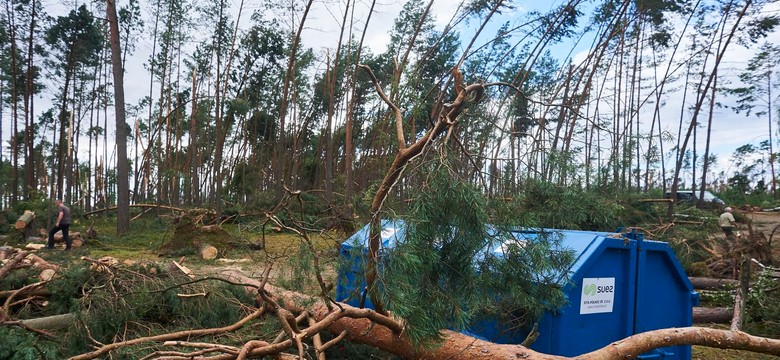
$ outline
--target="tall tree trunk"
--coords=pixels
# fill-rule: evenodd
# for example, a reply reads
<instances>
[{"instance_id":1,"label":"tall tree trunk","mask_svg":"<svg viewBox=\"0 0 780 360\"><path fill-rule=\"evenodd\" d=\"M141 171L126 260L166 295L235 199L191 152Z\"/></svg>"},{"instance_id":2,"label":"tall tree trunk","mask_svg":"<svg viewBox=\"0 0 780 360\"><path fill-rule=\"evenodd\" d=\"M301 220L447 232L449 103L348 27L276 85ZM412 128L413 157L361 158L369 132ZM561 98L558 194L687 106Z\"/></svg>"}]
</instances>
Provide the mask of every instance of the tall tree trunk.
<instances>
[{"instance_id":1,"label":"tall tree trunk","mask_svg":"<svg viewBox=\"0 0 780 360\"><path fill-rule=\"evenodd\" d=\"M776 158L773 149L774 148L773 141L773 133L772 124L773 122L772 113L774 110L772 106L772 81L771 77L773 72L770 70L767 74L767 86L768 92L767 96L768 102L768 125L769 147L769 157L771 173L771 183L772 193L773 197L776 197L776 177L775 164Z\"/></svg>"},{"instance_id":2,"label":"tall tree trunk","mask_svg":"<svg viewBox=\"0 0 780 360\"><path fill-rule=\"evenodd\" d=\"M66 66L64 87L62 93L62 97L60 102L59 129L59 138L57 143L57 148L56 167L57 171L56 176L56 192L54 196L57 199L62 199L64 194L64 181L66 154L66 130L68 119L67 102L71 79L73 75L75 64L69 58Z\"/></svg>"},{"instance_id":3,"label":"tall tree trunk","mask_svg":"<svg viewBox=\"0 0 780 360\"><path fill-rule=\"evenodd\" d=\"M290 46L290 55L288 59L279 107L279 126L277 130L277 146L274 150L274 154L272 158L272 171L276 181L277 194L281 194L283 190L283 185L287 183L286 166L286 146L285 123L287 114L288 100L291 85L295 77L295 73L296 69L295 64L299 42L313 0L308 0L303 15L301 16L299 26L295 35L292 39Z\"/></svg>"},{"instance_id":4,"label":"tall tree trunk","mask_svg":"<svg viewBox=\"0 0 780 360\"><path fill-rule=\"evenodd\" d=\"M704 191L706 190L707 178L707 174L709 167L709 155L711 135L712 124L712 120L714 116L714 111L715 99L717 87L717 73L711 90L711 92L708 121L704 156L703 160L703 164L700 188L700 192L698 198L701 202L704 198ZM692 188L692 192L696 190Z\"/></svg>"},{"instance_id":5,"label":"tall tree trunk","mask_svg":"<svg viewBox=\"0 0 780 360\"><path fill-rule=\"evenodd\" d=\"M707 82L701 90L693 110L692 119L683 142L679 150L680 154L677 159L674 175L672 181L672 198L674 199L678 190L679 180L679 176L683 161L686 147L696 123L704 101L707 96L706 92L710 89L714 81L718 68L723 57L746 12L752 3L752 0L747 0L741 10L737 12L737 18L721 47L718 52L712 70L707 78ZM670 202L667 211L667 216L671 218L674 208L674 202ZM724 26L729 14L728 10L724 15ZM722 30L719 36L723 36Z\"/></svg>"},{"instance_id":6,"label":"tall tree trunk","mask_svg":"<svg viewBox=\"0 0 780 360\"><path fill-rule=\"evenodd\" d=\"M17 47L16 40L16 29L14 12L10 7L10 1L6 1L6 14L8 21L8 33L10 46L11 68L11 100L10 104L11 108L12 123L10 144L11 146L11 199L10 204L15 205L18 199L18 150L16 145L17 141L18 103L19 86L18 81ZM3 148L0 142L0 150Z\"/></svg>"},{"instance_id":7,"label":"tall tree trunk","mask_svg":"<svg viewBox=\"0 0 780 360\"><path fill-rule=\"evenodd\" d=\"M125 112L124 85L123 78L124 70L122 66L120 38L115 0L107 0L107 16L109 21L113 76L114 82L114 94L116 114L116 130L117 164L117 234L121 235L129 231L129 165L127 159L127 142Z\"/></svg>"},{"instance_id":8,"label":"tall tree trunk","mask_svg":"<svg viewBox=\"0 0 780 360\"><path fill-rule=\"evenodd\" d=\"M35 173L35 164L34 137L33 129L34 123L34 79L33 75L34 69L34 37L36 25L36 17L37 11L36 7L37 1L30 1L31 7L31 16L29 29L29 33L27 57L27 68L24 105L25 109L25 167L24 196L25 200L30 200L31 196L31 192L37 188Z\"/></svg>"},{"instance_id":9,"label":"tall tree trunk","mask_svg":"<svg viewBox=\"0 0 780 360\"><path fill-rule=\"evenodd\" d=\"M333 200L333 168L334 166L332 126L335 109L335 96L338 76L337 75L341 52L341 48L351 3L351 1L347 0L341 25L339 38L333 63L329 76L328 93L328 105L327 124L325 140L325 197L328 207L332 208Z\"/></svg>"},{"instance_id":10,"label":"tall tree trunk","mask_svg":"<svg viewBox=\"0 0 780 360\"><path fill-rule=\"evenodd\" d=\"M353 69L351 81L350 80L352 90L347 109L345 129L345 148L344 153L345 159L344 163L345 185L345 205L348 217L351 218L353 214L352 197L353 170L354 146L352 141L354 122L354 116L357 77L360 61L365 36L373 14L376 0L373 0L363 29L354 62L355 65Z\"/></svg>"}]
</instances>

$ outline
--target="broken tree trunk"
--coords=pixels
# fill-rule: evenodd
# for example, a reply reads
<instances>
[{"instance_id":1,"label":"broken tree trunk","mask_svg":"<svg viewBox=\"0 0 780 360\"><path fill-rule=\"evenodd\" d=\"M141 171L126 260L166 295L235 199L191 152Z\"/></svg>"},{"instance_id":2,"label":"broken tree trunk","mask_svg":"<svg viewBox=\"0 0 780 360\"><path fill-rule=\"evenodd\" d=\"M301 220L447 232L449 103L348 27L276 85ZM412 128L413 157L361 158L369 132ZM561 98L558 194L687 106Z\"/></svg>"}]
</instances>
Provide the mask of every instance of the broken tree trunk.
<instances>
[{"instance_id":1,"label":"broken tree trunk","mask_svg":"<svg viewBox=\"0 0 780 360\"><path fill-rule=\"evenodd\" d=\"M15 228L19 231L23 231L35 218L35 216L34 212L27 210L25 210L23 214L19 217L15 224Z\"/></svg>"},{"instance_id":2,"label":"broken tree trunk","mask_svg":"<svg viewBox=\"0 0 780 360\"><path fill-rule=\"evenodd\" d=\"M432 359L519 358L534 360L560 360L566 357L543 354L518 345L491 343L449 330L442 330L444 340L441 346L434 349L416 349L411 343L388 328L365 319L341 318L325 329L334 335L346 331L345 339L354 342L362 343L392 354L411 359ZM587 354L580 355L575 359L588 360L614 360L632 358L656 348L681 345L699 345L718 348L745 350L776 355L780 355L780 340L757 337L740 331L730 331L695 327L656 330L638 334L611 344ZM316 320L321 320L332 313L321 299L265 284L265 290L276 296L278 303L293 312L309 311ZM251 285L249 289L254 290L264 284L260 281L236 271L225 271L220 274L230 281ZM338 304L345 308L353 308L345 304ZM212 359L223 359L221 354ZM228 354L224 359L233 358ZM305 308L300 304L306 304Z\"/></svg>"},{"instance_id":3,"label":"broken tree trunk","mask_svg":"<svg viewBox=\"0 0 780 360\"><path fill-rule=\"evenodd\" d=\"M743 256L740 268L740 285L736 293L733 312L733 316L731 322L730 329L734 331L741 331L744 323L749 287L749 273L750 263L746 256Z\"/></svg>"}]
</instances>

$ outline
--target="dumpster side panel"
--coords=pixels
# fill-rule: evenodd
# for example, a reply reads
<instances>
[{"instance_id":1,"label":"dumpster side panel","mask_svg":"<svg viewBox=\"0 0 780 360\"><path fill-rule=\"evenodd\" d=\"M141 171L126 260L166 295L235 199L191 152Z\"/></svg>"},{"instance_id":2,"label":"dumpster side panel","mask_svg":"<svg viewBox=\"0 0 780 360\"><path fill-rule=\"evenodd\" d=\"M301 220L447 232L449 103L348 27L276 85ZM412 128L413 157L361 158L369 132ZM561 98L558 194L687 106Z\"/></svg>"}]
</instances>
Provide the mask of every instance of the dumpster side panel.
<instances>
[{"instance_id":1,"label":"dumpster side panel","mask_svg":"<svg viewBox=\"0 0 780 360\"><path fill-rule=\"evenodd\" d=\"M633 243L626 244L620 239L597 237L594 246L588 249L589 254L585 254L584 261L573 272L571 283L567 288L569 304L557 314L546 314L540 324L540 336L531 347L537 351L565 356L575 356L594 350L631 335L633 330L634 299L635 293L633 279L636 267L635 248Z\"/></svg>"},{"instance_id":2,"label":"dumpster side panel","mask_svg":"<svg viewBox=\"0 0 780 360\"><path fill-rule=\"evenodd\" d=\"M647 241L640 252L639 257L638 273L637 302L635 321L635 333L639 333L657 329L692 326L692 310L694 299L692 286L670 247L665 243ZM691 346L678 346L659 349L652 358L671 360L686 360L691 358Z\"/></svg>"}]
</instances>

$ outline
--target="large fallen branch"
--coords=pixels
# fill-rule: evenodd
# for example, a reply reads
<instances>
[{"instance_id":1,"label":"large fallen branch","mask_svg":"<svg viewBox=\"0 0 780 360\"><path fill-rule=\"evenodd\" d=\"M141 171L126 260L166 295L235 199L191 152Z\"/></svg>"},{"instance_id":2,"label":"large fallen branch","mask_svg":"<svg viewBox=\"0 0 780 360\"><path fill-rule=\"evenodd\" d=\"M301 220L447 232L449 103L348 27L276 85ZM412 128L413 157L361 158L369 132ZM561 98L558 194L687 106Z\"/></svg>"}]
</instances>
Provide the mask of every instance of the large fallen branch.
<instances>
[{"instance_id":1,"label":"large fallen branch","mask_svg":"<svg viewBox=\"0 0 780 360\"><path fill-rule=\"evenodd\" d=\"M180 339L191 339L200 336L220 334L234 331L242 327L248 322L261 316L264 312L264 308L260 308L235 323L226 327L203 329L189 330L140 338L114 343L103 345L94 351L69 358L69 360L85 360L97 358L107 354L111 351L120 348L147 342L162 342Z\"/></svg>"},{"instance_id":2,"label":"large fallen branch","mask_svg":"<svg viewBox=\"0 0 780 360\"><path fill-rule=\"evenodd\" d=\"M453 359L500 358L547 359L568 359L563 357L539 353L518 345L495 344L470 337L463 334L447 330L442 331L444 338L443 346L430 350L418 350L396 332L381 324L374 323L368 318L356 319L343 317L328 326L326 330L334 335L346 332L345 340L366 344L386 352L410 359ZM770 339L753 336L743 332L695 327L656 330L638 334L614 343L590 353L581 355L574 358L585 360L614 360L632 358L656 348L681 345L698 345L717 348L745 350L776 355L780 355L780 340ZM329 311L323 301L317 298L267 285L266 289L277 297L276 301L290 311L309 311L316 320L321 320L341 310L337 309ZM261 282L236 271L226 271L220 274L231 281L251 284L256 287L261 286ZM220 355L208 359L231 359ZM386 319L382 315L376 314L375 319ZM347 305L341 304L345 308L352 308ZM365 311L371 311L366 309L355 309Z\"/></svg>"}]
</instances>

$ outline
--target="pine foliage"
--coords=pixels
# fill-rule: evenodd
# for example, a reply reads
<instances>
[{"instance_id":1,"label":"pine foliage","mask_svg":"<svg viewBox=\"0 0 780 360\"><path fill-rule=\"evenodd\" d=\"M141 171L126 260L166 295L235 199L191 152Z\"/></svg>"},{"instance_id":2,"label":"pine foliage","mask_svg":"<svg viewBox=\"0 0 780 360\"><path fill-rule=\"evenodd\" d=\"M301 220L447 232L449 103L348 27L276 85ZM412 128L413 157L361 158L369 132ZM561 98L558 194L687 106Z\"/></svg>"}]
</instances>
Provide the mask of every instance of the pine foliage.
<instances>
[{"instance_id":1,"label":"pine foliage","mask_svg":"<svg viewBox=\"0 0 780 360\"><path fill-rule=\"evenodd\" d=\"M538 236L534 242L515 241L511 224L491 224L493 210L484 196L478 189L452 175L449 166L440 163L433 168L414 201L406 222L407 234L388 255L383 273L383 281L385 301L393 313L406 321L406 336L417 345L432 346L442 339L441 330L448 328L458 330L467 329L480 319L488 318L499 319L502 328L515 330L528 327L546 311L552 311L567 303L561 288L561 273L571 264L572 254L565 251L556 252L556 236ZM503 243L503 254L490 253L499 243Z\"/></svg>"}]
</instances>

